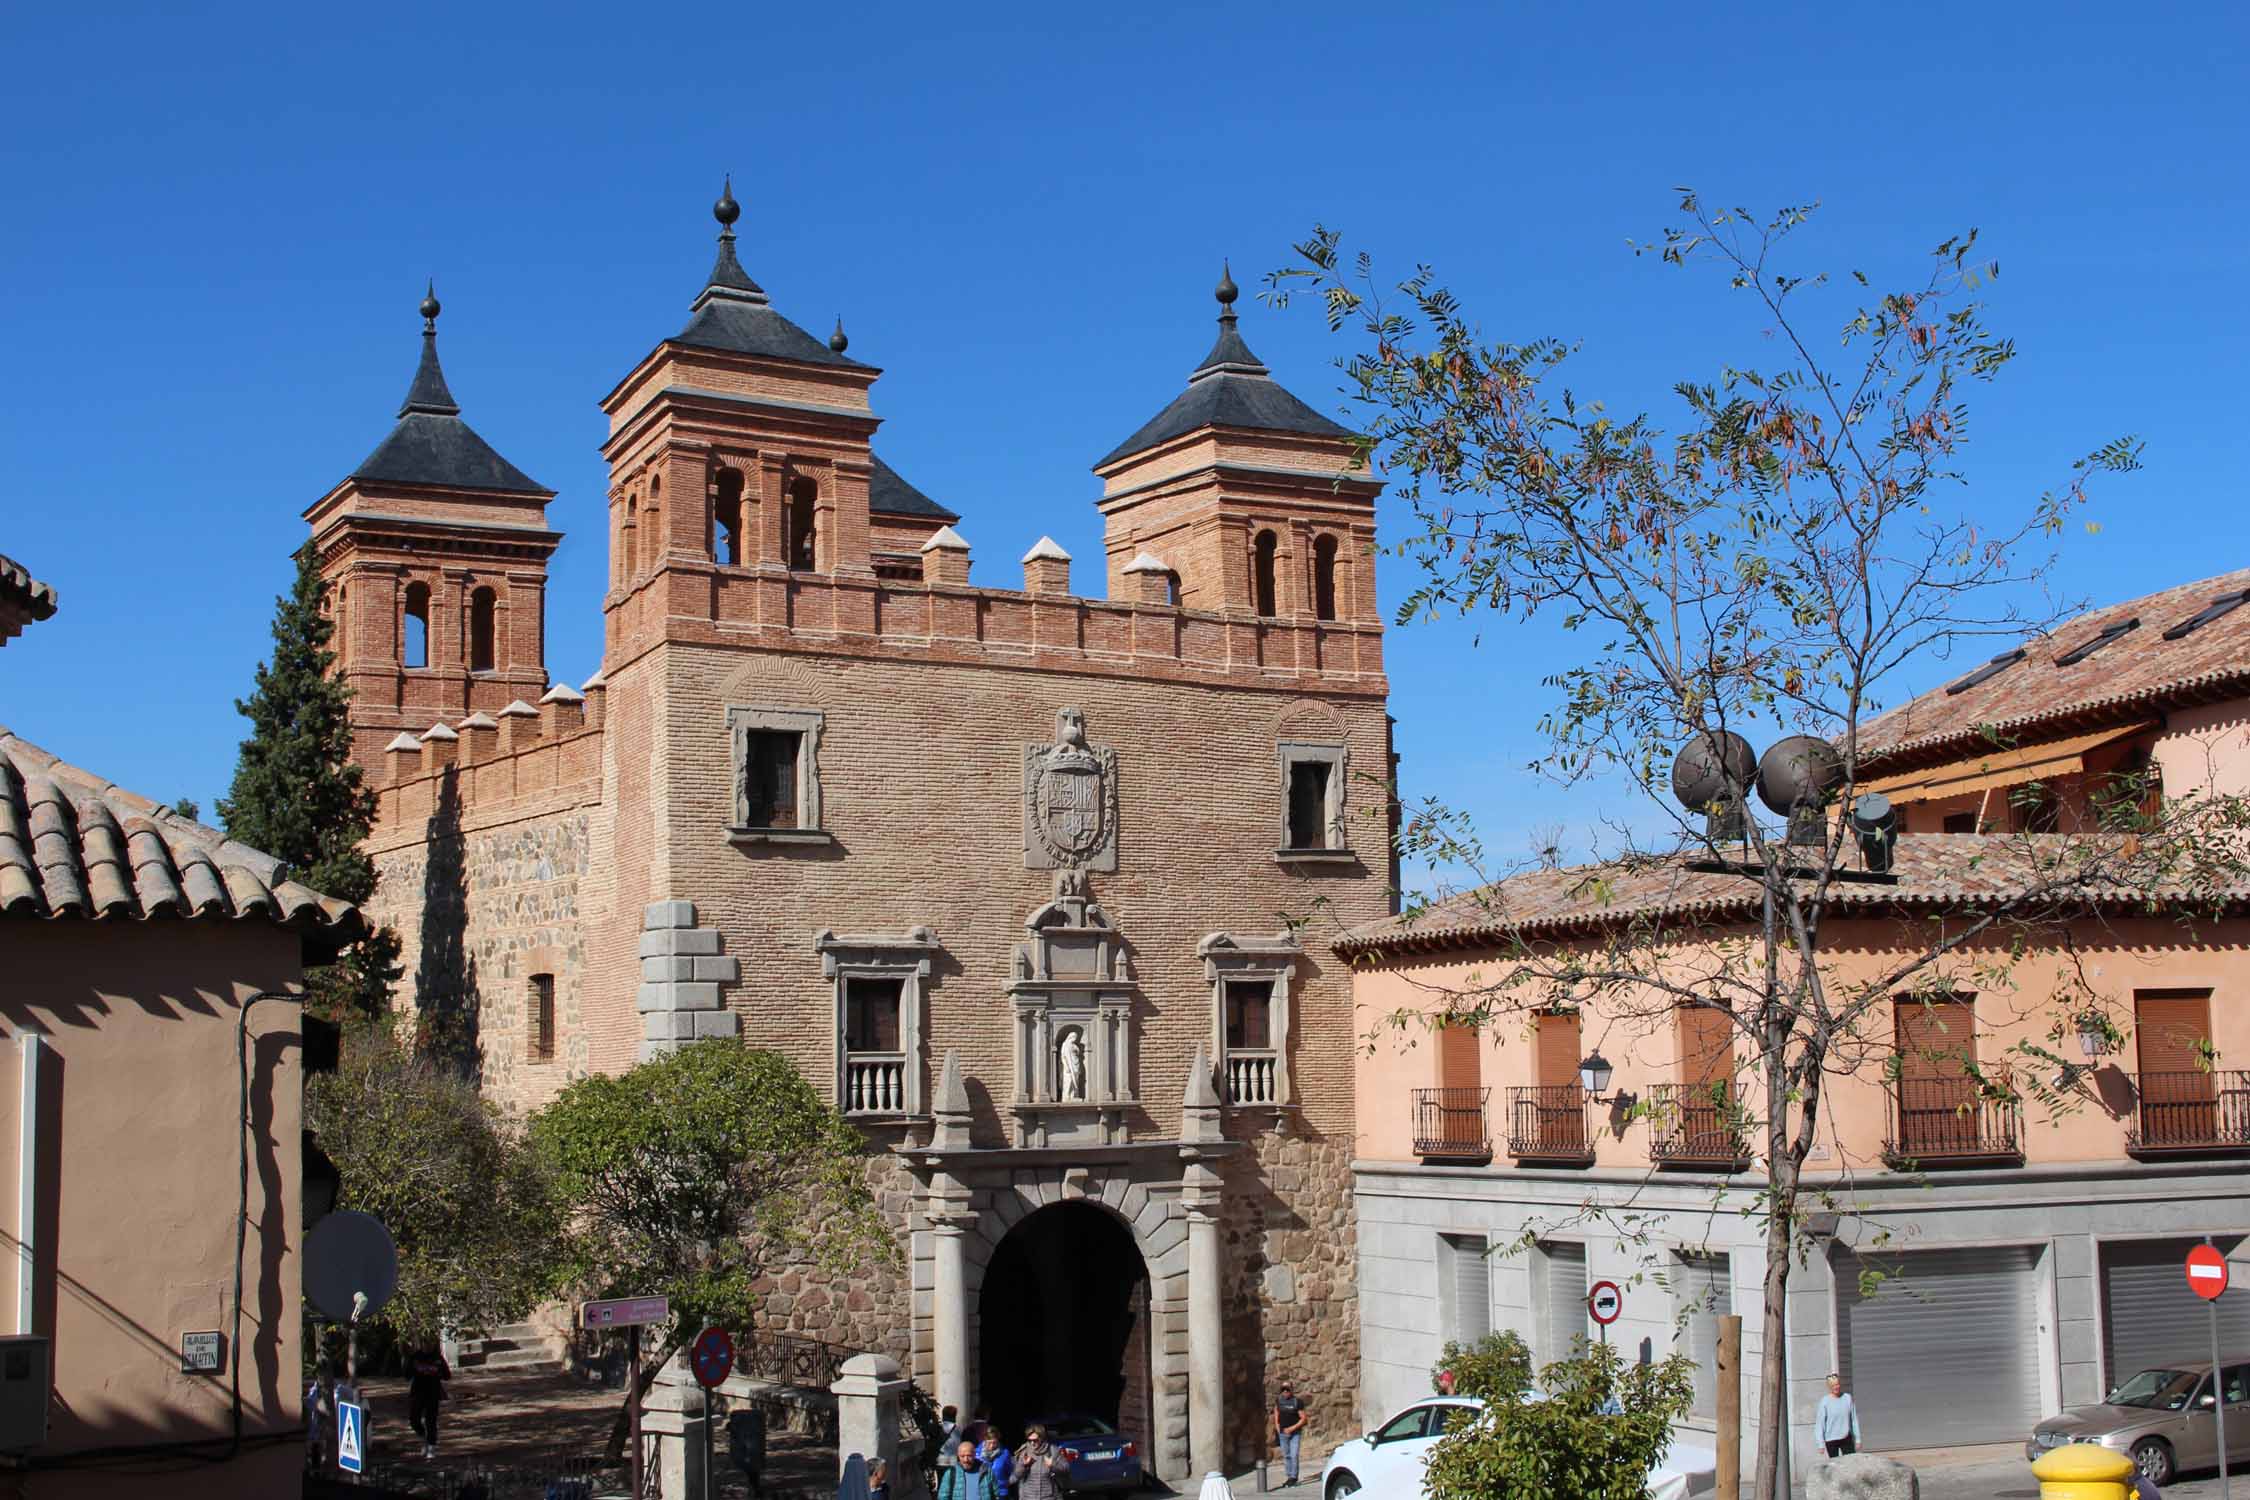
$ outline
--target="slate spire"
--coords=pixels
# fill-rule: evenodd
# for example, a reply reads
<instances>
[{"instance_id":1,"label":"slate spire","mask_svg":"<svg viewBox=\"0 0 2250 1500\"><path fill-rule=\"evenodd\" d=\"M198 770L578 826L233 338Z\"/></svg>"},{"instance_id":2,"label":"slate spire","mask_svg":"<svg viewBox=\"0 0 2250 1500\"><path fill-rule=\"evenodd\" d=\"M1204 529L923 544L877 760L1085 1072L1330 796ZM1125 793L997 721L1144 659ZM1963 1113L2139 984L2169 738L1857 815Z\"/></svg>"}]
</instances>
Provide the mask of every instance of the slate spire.
<instances>
[{"instance_id":1,"label":"slate spire","mask_svg":"<svg viewBox=\"0 0 2250 1500\"><path fill-rule=\"evenodd\" d=\"M1238 332L1234 305L1240 291L1232 279L1230 263L1223 259L1221 278L1213 293L1221 309L1218 316L1219 334L1210 352L1189 378L1192 383L1215 373L1228 372L1265 376L1270 372L1248 348Z\"/></svg>"},{"instance_id":2,"label":"slate spire","mask_svg":"<svg viewBox=\"0 0 2250 1500\"><path fill-rule=\"evenodd\" d=\"M1188 379L1186 389L1153 418L1094 465L1096 471L1205 427L1291 433L1324 438L1349 438L1349 431L1308 407L1271 378L1271 372L1248 347L1238 331L1235 305L1240 290L1223 260L1221 277L1213 293L1219 305L1217 340Z\"/></svg>"},{"instance_id":3,"label":"slate spire","mask_svg":"<svg viewBox=\"0 0 2250 1500\"><path fill-rule=\"evenodd\" d=\"M442 309L434 294L434 277L429 283L419 311L425 322L420 360L409 390L398 415L403 417L416 412L445 416L457 416L461 409L451 394L443 374L436 348L435 321Z\"/></svg>"},{"instance_id":4,"label":"slate spire","mask_svg":"<svg viewBox=\"0 0 2250 1500\"><path fill-rule=\"evenodd\" d=\"M733 225L740 218L741 208L731 191L731 174L726 174L721 197L713 204L713 216L721 226L716 260L705 289L694 306L700 309L708 299L721 298L764 304L768 301L766 294L742 267L736 255Z\"/></svg>"}]
</instances>

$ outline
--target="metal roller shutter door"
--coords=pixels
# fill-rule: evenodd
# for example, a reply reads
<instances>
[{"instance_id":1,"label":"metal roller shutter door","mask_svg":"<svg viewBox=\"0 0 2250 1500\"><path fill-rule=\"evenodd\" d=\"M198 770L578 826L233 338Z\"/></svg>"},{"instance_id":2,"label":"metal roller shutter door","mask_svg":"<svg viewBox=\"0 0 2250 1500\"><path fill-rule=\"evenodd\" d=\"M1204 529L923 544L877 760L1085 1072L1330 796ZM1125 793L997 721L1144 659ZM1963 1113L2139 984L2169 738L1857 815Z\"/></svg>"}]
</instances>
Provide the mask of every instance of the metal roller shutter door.
<instances>
[{"instance_id":1,"label":"metal roller shutter door","mask_svg":"<svg viewBox=\"0 0 2250 1500\"><path fill-rule=\"evenodd\" d=\"M1873 1450L2022 1440L2043 1414L2037 1365L2036 1246L2014 1246L1871 1256L1864 1266L1887 1277L1871 1298L1859 1290L1860 1258L1842 1253L1835 1264L1841 1369L1861 1414L1866 1446Z\"/></svg>"},{"instance_id":2,"label":"metal roller shutter door","mask_svg":"<svg viewBox=\"0 0 2250 1500\"><path fill-rule=\"evenodd\" d=\"M1578 1336L1592 1337L1593 1327L1586 1310L1588 1290L1586 1251L1582 1243L1548 1243L1541 1247L1546 1259L1547 1297L1547 1346L1541 1356L1540 1364L1568 1357Z\"/></svg>"},{"instance_id":3,"label":"metal roller shutter door","mask_svg":"<svg viewBox=\"0 0 2250 1500\"><path fill-rule=\"evenodd\" d=\"M2111 1242L2101 1245L2102 1316L2108 1378L2113 1386L2143 1368L2208 1362L2210 1333L2208 1305L2189 1290L2184 1273L2185 1256L2200 1238ZM2232 1291L2218 1300L2220 1340L2226 1357L2250 1348L2250 1297ZM2239 1251L2223 1237L2217 1243L2232 1259Z\"/></svg>"},{"instance_id":4,"label":"metal roller shutter door","mask_svg":"<svg viewBox=\"0 0 2250 1500\"><path fill-rule=\"evenodd\" d=\"M1685 1351L1695 1363L1691 1414L1701 1417L1716 1417L1717 1319L1732 1313L1731 1258L1726 1254L1679 1253L1672 1277L1676 1306L1686 1314Z\"/></svg>"}]
</instances>

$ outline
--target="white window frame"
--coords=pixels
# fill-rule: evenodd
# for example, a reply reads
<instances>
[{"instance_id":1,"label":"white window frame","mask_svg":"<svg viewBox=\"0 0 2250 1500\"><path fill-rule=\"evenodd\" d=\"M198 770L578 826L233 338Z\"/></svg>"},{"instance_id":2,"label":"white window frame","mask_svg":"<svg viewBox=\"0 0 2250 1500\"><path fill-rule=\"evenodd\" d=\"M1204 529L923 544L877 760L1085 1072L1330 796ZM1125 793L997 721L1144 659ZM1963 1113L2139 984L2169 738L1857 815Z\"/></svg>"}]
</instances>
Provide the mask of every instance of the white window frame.
<instances>
[{"instance_id":1,"label":"white window frame","mask_svg":"<svg viewBox=\"0 0 2250 1500\"><path fill-rule=\"evenodd\" d=\"M813 943L821 959L823 976L831 984L836 1100L837 1109L855 1119L921 1119L927 1117L921 1016L926 982L932 971L932 955L942 949L931 927L917 926L902 933L839 934L829 929L817 934ZM846 995L847 981L856 978L900 981L899 1041L902 1070L899 1105L895 1108L857 1108L851 1103L852 1057L848 1043Z\"/></svg>"},{"instance_id":2,"label":"white window frame","mask_svg":"<svg viewBox=\"0 0 2250 1500\"><path fill-rule=\"evenodd\" d=\"M1277 751L1280 773L1280 802L1275 857L1280 862L1345 862L1355 858L1350 842L1347 812L1350 750L1341 742L1278 741ZM1290 839L1291 786L1295 765L1322 764L1329 768L1324 811L1326 844L1313 848L1291 847Z\"/></svg>"},{"instance_id":3,"label":"white window frame","mask_svg":"<svg viewBox=\"0 0 2250 1500\"><path fill-rule=\"evenodd\" d=\"M1239 1108L1289 1109L1295 1104L1289 1064L1292 1011L1291 979L1304 953L1295 937L1286 933L1267 937L1238 937L1221 931L1206 935L1196 946L1211 987L1212 1055L1229 1104ZM1271 1098L1237 1099L1226 1039L1226 985L1231 981L1269 982L1272 986L1269 1026L1273 1068Z\"/></svg>"},{"instance_id":4,"label":"white window frame","mask_svg":"<svg viewBox=\"0 0 2250 1500\"><path fill-rule=\"evenodd\" d=\"M819 760L825 717L821 711L759 706L729 706L727 713L732 770L732 809L727 833L730 841L739 845L766 844L825 844L833 841L825 826ZM748 825L747 770L749 735L755 731L795 733L800 737L797 764L798 827L785 829Z\"/></svg>"}]
</instances>

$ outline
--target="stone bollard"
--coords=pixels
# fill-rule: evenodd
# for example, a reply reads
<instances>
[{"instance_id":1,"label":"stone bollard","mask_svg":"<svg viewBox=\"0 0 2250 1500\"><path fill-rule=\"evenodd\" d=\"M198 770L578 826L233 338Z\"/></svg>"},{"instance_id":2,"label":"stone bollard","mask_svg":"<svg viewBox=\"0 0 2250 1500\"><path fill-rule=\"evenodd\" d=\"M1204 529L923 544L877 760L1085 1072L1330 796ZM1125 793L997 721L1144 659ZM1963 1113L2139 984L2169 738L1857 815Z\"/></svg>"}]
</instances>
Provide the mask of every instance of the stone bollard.
<instances>
[{"instance_id":1,"label":"stone bollard","mask_svg":"<svg viewBox=\"0 0 2250 1500\"><path fill-rule=\"evenodd\" d=\"M901 1441L902 1399L910 1384L896 1361L884 1355L863 1353L844 1361L839 1379L828 1388L836 1399L839 1476L854 1455L863 1456L870 1465L879 1459L889 1464L892 1500L904 1500L909 1492L919 1490L918 1447L910 1454Z\"/></svg>"},{"instance_id":2,"label":"stone bollard","mask_svg":"<svg viewBox=\"0 0 2250 1500\"><path fill-rule=\"evenodd\" d=\"M1816 1463L1807 1477L1806 1500L1919 1500L1917 1471L1903 1462L1873 1455L1857 1454Z\"/></svg>"},{"instance_id":3,"label":"stone bollard","mask_svg":"<svg viewBox=\"0 0 2250 1500\"><path fill-rule=\"evenodd\" d=\"M2128 1456L2093 1444L2079 1443L2052 1449L2033 1462L2032 1473L2040 1482L2042 1500L2129 1500L2134 1492L2133 1477L2136 1466Z\"/></svg>"}]
</instances>

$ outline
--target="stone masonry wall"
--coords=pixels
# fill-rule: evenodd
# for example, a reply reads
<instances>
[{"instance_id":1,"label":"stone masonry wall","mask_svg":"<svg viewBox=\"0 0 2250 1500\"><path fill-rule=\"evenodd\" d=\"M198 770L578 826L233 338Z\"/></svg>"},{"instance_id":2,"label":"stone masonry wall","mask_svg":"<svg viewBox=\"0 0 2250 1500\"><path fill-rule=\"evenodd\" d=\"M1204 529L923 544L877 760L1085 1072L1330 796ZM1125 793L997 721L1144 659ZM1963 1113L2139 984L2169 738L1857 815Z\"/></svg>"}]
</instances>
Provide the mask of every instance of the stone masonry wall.
<instances>
[{"instance_id":1,"label":"stone masonry wall","mask_svg":"<svg viewBox=\"0 0 2250 1500\"><path fill-rule=\"evenodd\" d=\"M1356 1285L1356 1227L1349 1141L1290 1132L1263 1133L1255 1140L1252 1158L1228 1174L1221 1249L1227 1276L1222 1308L1227 1356L1228 1450L1240 1459L1271 1453L1271 1405L1286 1378L1307 1406L1309 1423L1302 1449L1308 1474L1331 1447L1358 1434L1359 1315Z\"/></svg>"},{"instance_id":2,"label":"stone masonry wall","mask_svg":"<svg viewBox=\"0 0 2250 1500\"><path fill-rule=\"evenodd\" d=\"M484 1091L505 1111L520 1115L533 1111L592 1066L582 1017L587 1005L587 929L581 905L583 883L593 864L594 816L588 808L574 808L466 833L434 821L425 840L377 853L378 887L367 909L372 920L391 926L401 938L403 976L393 998L401 1011L412 1015L428 996L461 1004L473 1025ZM539 972L555 977L556 1047L551 1060L532 1057L530 976Z\"/></svg>"}]
</instances>

